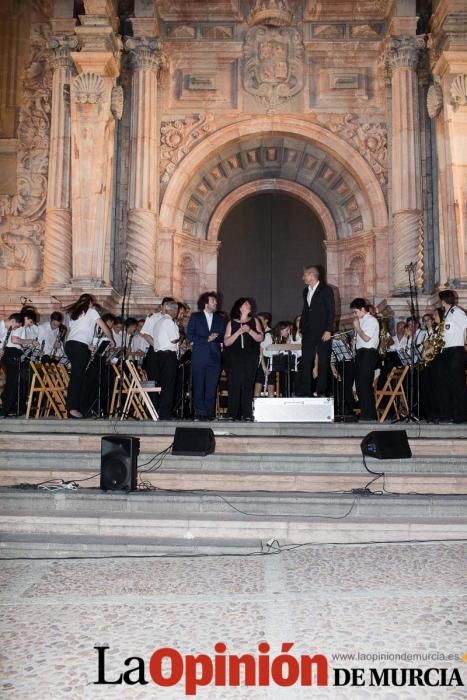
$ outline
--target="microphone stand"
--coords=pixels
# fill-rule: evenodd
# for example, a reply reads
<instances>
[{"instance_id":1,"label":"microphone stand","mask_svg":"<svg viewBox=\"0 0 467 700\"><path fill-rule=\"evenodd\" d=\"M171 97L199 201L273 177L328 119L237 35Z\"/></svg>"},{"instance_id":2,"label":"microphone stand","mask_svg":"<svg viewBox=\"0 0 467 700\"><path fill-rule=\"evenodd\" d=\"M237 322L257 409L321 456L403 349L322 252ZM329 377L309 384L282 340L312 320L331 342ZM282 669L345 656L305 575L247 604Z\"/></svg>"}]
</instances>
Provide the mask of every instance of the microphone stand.
<instances>
[{"instance_id":1,"label":"microphone stand","mask_svg":"<svg viewBox=\"0 0 467 700\"><path fill-rule=\"evenodd\" d=\"M410 350L409 383L409 410L405 418L399 419L393 422L401 422L408 423L413 422L420 423L420 417L414 413L414 387L415 359L416 347L415 349L416 327L419 319L418 296L417 285L415 277L416 268L416 264L412 262L404 268L408 274L410 299L410 311L412 319L412 334Z\"/></svg>"},{"instance_id":2,"label":"microphone stand","mask_svg":"<svg viewBox=\"0 0 467 700\"><path fill-rule=\"evenodd\" d=\"M125 260L125 278L121 309L121 316L123 321L122 330L122 351L120 355L119 364L120 382L116 410L114 415L122 417L122 401L123 379L124 365L126 353L126 342L127 334L126 321L129 316L129 301L134 272L136 268L136 266L127 260Z\"/></svg>"}]
</instances>

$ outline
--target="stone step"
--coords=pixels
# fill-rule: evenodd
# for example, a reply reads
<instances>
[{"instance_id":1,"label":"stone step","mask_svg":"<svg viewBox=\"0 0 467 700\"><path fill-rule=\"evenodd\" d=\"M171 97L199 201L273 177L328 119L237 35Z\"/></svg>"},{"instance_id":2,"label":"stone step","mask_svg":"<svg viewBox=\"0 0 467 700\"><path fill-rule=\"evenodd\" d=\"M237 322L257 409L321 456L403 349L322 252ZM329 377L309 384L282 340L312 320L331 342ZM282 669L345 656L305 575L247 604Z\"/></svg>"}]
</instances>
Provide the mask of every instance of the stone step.
<instances>
[{"instance_id":1,"label":"stone step","mask_svg":"<svg viewBox=\"0 0 467 700\"><path fill-rule=\"evenodd\" d=\"M296 519L314 517L340 518L350 507L353 517L373 517L377 519L389 517L461 517L466 515L466 498L454 495L378 495L289 493L273 492L238 492L220 491L216 493L196 492L145 491L141 492L104 492L99 489L84 488L78 491L68 490L53 492L38 490L0 489L1 518L41 518L45 517L84 518L96 516L149 518L160 517L196 517L229 515L276 519Z\"/></svg>"},{"instance_id":2,"label":"stone step","mask_svg":"<svg viewBox=\"0 0 467 700\"><path fill-rule=\"evenodd\" d=\"M10 418L0 422L0 434L66 434L84 435L125 434L140 436L173 436L176 427L211 427L217 436L267 436L319 438L328 437L341 438L346 437L362 439L368 433L375 430L406 430L409 439L418 438L467 439L467 424L448 424L438 425L423 423L394 424L388 423L381 424L364 422L356 423L256 423L223 421L205 422L179 421L156 421L74 420Z\"/></svg>"},{"instance_id":3,"label":"stone step","mask_svg":"<svg viewBox=\"0 0 467 700\"><path fill-rule=\"evenodd\" d=\"M287 454L360 455L361 438L335 437L292 437L250 436L236 437L216 435L216 453L227 454ZM60 453L64 451L71 452L100 452L102 435L74 434L67 435L23 434L20 444L16 435L0 434L0 461L9 451L31 453ZM442 457L449 455L467 457L467 438L457 440L437 438L414 438L409 442L414 455L438 455ZM140 447L142 455L150 455L164 450L172 444L169 436L142 436Z\"/></svg>"}]
</instances>

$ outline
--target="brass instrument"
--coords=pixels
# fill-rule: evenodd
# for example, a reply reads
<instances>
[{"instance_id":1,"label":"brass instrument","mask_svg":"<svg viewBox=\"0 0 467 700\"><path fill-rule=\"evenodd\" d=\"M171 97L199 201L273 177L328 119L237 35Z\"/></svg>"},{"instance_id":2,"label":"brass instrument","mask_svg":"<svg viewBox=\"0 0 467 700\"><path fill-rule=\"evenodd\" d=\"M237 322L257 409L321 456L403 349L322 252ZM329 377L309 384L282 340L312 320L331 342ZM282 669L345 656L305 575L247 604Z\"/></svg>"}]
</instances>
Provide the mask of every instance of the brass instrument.
<instances>
[{"instance_id":1,"label":"brass instrument","mask_svg":"<svg viewBox=\"0 0 467 700\"><path fill-rule=\"evenodd\" d=\"M330 339L333 339L345 336L354 333L354 329L347 329L333 334Z\"/></svg>"},{"instance_id":2,"label":"brass instrument","mask_svg":"<svg viewBox=\"0 0 467 700\"><path fill-rule=\"evenodd\" d=\"M388 327L388 318L385 316L378 316L377 319L379 323L379 339L378 352L381 357L385 357L388 350L388 345L390 337Z\"/></svg>"},{"instance_id":3,"label":"brass instrument","mask_svg":"<svg viewBox=\"0 0 467 700\"><path fill-rule=\"evenodd\" d=\"M422 351L421 353L424 366L426 366L432 362L441 352L445 344L444 338L445 322L441 321L437 326L432 334L424 341Z\"/></svg>"}]
</instances>

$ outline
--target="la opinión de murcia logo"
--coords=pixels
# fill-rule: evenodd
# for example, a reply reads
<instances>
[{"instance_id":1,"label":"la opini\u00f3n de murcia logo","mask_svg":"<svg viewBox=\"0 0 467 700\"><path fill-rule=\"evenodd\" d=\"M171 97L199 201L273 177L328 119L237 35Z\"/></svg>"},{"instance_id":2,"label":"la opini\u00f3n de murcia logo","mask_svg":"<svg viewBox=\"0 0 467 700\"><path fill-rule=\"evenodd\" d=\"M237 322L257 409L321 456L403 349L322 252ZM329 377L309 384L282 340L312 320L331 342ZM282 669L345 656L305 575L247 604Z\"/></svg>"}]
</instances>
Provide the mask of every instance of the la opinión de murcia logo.
<instances>
[{"instance_id":1,"label":"la opini\u00f3n de murcia logo","mask_svg":"<svg viewBox=\"0 0 467 700\"><path fill-rule=\"evenodd\" d=\"M216 642L213 654L182 655L178 650L170 647L162 647L155 650L146 663L142 657L134 656L126 658L123 663L125 669L112 678L106 668L106 652L110 647L106 645L94 645L98 655L98 679L93 683L99 685L147 685L150 681L162 688L172 687L183 682L186 696L195 696L200 688L212 685L219 687L266 687L274 685L285 687L299 685L303 687L320 686L334 686L415 687L441 687L464 686L459 670L443 668L332 668L330 673L328 659L324 654L302 655L297 658L291 653L294 643L286 642L281 644L281 653L271 657L270 646L266 641L258 644L257 655L249 654L238 655L228 653L225 642Z\"/></svg>"}]
</instances>

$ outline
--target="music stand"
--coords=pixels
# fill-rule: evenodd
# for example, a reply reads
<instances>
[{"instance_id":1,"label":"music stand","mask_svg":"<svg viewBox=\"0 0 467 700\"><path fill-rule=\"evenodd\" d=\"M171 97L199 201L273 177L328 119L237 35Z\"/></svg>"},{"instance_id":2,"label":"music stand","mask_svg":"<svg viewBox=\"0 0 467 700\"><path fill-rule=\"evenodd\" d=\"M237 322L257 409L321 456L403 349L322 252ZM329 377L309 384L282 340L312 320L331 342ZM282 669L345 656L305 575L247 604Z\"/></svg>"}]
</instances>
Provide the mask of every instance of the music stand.
<instances>
[{"instance_id":1,"label":"music stand","mask_svg":"<svg viewBox=\"0 0 467 700\"><path fill-rule=\"evenodd\" d=\"M345 411L345 364L348 362L353 360L353 353L345 340L338 338L332 339L331 351L336 361L341 364L342 368L341 390L340 413L339 419L344 421L346 416Z\"/></svg>"}]
</instances>

